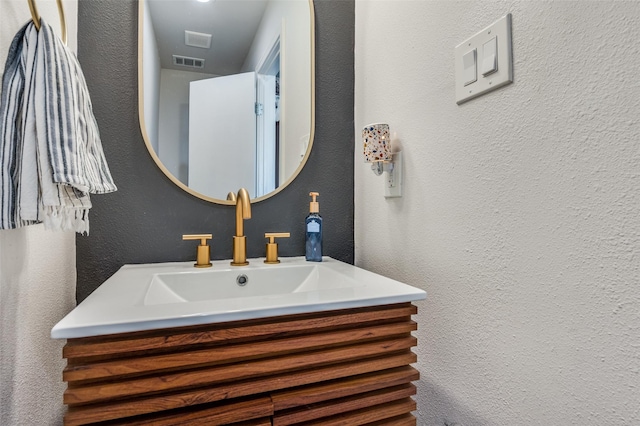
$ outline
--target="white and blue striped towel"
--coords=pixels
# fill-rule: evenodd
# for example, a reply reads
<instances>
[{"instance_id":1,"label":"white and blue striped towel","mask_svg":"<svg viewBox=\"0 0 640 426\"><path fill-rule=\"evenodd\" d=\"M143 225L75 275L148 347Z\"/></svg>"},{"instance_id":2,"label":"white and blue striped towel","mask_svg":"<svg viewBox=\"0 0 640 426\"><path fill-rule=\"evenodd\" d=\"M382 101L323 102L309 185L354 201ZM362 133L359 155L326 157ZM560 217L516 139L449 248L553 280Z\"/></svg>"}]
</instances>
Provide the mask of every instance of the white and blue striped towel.
<instances>
[{"instance_id":1,"label":"white and blue striped towel","mask_svg":"<svg viewBox=\"0 0 640 426\"><path fill-rule=\"evenodd\" d=\"M116 189L107 165L85 80L76 57L54 33L49 25L42 21L40 32L31 21L16 34L10 48L3 77L0 104L0 205L0 229L11 229L42 222L50 230L71 230L81 233L89 233L88 213L91 206L89 195L112 192Z\"/></svg>"}]
</instances>

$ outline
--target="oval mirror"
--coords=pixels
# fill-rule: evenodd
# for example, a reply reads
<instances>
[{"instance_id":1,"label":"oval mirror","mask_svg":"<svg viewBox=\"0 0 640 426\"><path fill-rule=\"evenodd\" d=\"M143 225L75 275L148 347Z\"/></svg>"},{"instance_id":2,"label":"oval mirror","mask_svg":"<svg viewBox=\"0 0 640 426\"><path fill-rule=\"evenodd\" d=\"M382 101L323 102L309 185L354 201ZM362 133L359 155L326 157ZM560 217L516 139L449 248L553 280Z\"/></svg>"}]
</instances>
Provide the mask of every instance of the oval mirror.
<instances>
[{"instance_id":1,"label":"oval mirror","mask_svg":"<svg viewBox=\"0 0 640 426\"><path fill-rule=\"evenodd\" d=\"M145 142L156 163L174 183L199 198L228 205L227 194L243 187L247 189L253 202L262 200L280 191L298 175L309 155L313 143L314 121L314 70L313 5L311 0L139 0L139 85L140 125Z\"/></svg>"}]
</instances>

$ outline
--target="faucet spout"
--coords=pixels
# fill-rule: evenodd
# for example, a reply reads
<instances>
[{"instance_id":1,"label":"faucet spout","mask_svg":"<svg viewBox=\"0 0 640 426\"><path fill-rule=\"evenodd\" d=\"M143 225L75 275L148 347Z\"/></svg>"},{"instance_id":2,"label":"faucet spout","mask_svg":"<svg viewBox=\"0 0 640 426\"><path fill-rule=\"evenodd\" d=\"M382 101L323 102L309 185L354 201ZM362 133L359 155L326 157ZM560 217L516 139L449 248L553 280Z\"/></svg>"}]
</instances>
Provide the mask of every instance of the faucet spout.
<instances>
[{"instance_id":1,"label":"faucet spout","mask_svg":"<svg viewBox=\"0 0 640 426\"><path fill-rule=\"evenodd\" d=\"M240 188L235 201L236 203L236 232L233 238L233 260L231 263L232 266L244 266L250 264L246 259L246 238L244 235L244 219L251 219L251 206L248 191L244 188Z\"/></svg>"},{"instance_id":2,"label":"faucet spout","mask_svg":"<svg viewBox=\"0 0 640 426\"><path fill-rule=\"evenodd\" d=\"M236 237L240 237L244 236L243 225L244 219L251 219L251 206L248 191L244 188L240 188L237 195L236 200Z\"/></svg>"}]
</instances>

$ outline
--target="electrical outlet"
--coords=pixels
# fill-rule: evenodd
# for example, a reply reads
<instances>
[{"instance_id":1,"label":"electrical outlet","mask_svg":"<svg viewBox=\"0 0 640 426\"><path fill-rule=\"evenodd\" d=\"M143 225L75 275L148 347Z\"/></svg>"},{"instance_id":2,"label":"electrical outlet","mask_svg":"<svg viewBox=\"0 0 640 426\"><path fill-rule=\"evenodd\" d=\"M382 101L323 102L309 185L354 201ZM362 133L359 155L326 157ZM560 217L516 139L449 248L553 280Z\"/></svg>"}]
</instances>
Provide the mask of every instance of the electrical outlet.
<instances>
[{"instance_id":1,"label":"electrical outlet","mask_svg":"<svg viewBox=\"0 0 640 426\"><path fill-rule=\"evenodd\" d=\"M395 198L402 197L402 182L403 172L402 151L397 152L393 153L393 170L385 175L386 182L385 183L385 198Z\"/></svg>"}]
</instances>

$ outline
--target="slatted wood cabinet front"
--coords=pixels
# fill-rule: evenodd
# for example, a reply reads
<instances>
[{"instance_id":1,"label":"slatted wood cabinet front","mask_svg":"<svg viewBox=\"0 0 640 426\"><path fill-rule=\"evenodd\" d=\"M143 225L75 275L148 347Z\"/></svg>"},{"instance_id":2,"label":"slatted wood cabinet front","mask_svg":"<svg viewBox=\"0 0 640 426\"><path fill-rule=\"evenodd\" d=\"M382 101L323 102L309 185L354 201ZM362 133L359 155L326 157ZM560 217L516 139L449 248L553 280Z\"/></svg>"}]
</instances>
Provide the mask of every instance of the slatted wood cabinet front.
<instances>
[{"instance_id":1,"label":"slatted wood cabinet front","mask_svg":"<svg viewBox=\"0 0 640 426\"><path fill-rule=\"evenodd\" d=\"M417 341L410 333L418 328L411 318L417 311L415 305L400 304L198 326L74 339L68 340L63 353L68 362L62 377L69 384L63 399L68 408L64 424L173 425L197 424L208 425L416 425L411 412L417 408L411 396L417 391L411 382L419 379L419 373L409 365L416 362L416 356L411 350Z\"/></svg>"}]
</instances>

